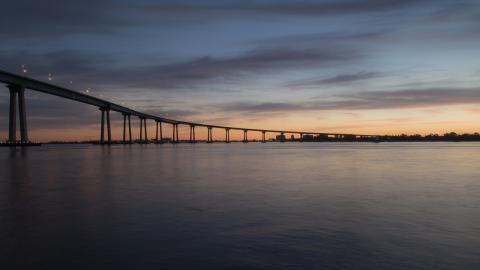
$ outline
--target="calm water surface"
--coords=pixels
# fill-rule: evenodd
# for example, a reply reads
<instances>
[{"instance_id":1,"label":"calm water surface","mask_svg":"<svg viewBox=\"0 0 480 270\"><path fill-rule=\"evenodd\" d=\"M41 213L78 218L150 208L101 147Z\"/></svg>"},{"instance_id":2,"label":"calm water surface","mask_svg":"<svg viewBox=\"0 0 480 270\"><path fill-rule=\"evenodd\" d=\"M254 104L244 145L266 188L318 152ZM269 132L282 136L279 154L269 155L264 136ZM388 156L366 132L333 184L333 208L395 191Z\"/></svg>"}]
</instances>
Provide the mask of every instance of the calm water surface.
<instances>
[{"instance_id":1,"label":"calm water surface","mask_svg":"<svg viewBox=\"0 0 480 270\"><path fill-rule=\"evenodd\" d=\"M288 269L480 269L480 143L342 143L275 143L219 144L141 145L104 147L83 145L67 146L45 146L20 150L0 149L0 269Z\"/></svg>"}]
</instances>

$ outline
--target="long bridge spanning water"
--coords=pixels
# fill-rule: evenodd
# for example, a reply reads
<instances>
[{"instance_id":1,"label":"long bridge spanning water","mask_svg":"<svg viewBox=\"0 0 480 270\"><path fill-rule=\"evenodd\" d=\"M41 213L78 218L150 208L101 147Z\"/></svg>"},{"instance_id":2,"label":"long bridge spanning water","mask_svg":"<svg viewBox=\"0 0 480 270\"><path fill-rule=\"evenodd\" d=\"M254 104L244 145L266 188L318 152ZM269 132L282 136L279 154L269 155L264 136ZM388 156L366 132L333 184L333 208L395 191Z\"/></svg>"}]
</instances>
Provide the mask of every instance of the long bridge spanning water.
<instances>
[{"instance_id":1,"label":"long bridge spanning water","mask_svg":"<svg viewBox=\"0 0 480 270\"><path fill-rule=\"evenodd\" d=\"M213 129L220 129L225 131L225 142L230 142L230 131L233 130L243 131L243 142L248 142L248 132L259 132L263 135L261 142L266 142L266 133L273 133L282 135L283 139L286 133L299 136L300 142L305 135L330 136L338 139L345 138L375 138L379 135L370 135L316 132L306 131L276 130L216 125L176 120L157 116L137 111L106 100L82 93L60 86L48 83L0 70L0 82L5 84L10 93L9 114L9 130L7 143L11 145L28 145L30 142L28 134L25 100L25 91L26 89L40 92L72 100L94 106L98 108L100 112L100 138L99 142L102 144L112 144L112 136L110 118L110 111L121 113L123 116L123 143L133 143L132 136L131 116L137 117L140 121L139 142L148 143L147 126L147 120L155 121L156 125L155 142L163 142L162 124L167 124L172 126L172 135L171 142L176 143L180 142L178 129L179 125L184 125L190 127L188 142L197 142L195 135L195 128L200 127L208 129L206 142L213 143ZM20 129L20 140L17 139L17 105L18 100L18 109Z\"/></svg>"}]
</instances>

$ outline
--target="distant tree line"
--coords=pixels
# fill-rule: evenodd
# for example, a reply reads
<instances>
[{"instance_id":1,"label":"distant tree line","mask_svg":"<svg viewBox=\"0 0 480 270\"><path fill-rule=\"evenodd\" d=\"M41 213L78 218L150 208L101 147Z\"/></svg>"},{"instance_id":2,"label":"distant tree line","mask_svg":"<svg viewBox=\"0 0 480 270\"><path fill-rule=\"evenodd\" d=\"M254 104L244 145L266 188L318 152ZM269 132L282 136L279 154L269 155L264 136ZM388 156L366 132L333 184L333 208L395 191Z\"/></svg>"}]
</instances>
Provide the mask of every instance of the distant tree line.
<instances>
[{"instance_id":1,"label":"distant tree line","mask_svg":"<svg viewBox=\"0 0 480 270\"><path fill-rule=\"evenodd\" d=\"M419 134L411 135L402 134L397 136L383 136L381 140L388 141L480 141L480 133L476 132L472 134L466 133L462 134L458 134L454 132L450 132L442 135L436 134L431 134L424 136Z\"/></svg>"},{"instance_id":2,"label":"distant tree line","mask_svg":"<svg viewBox=\"0 0 480 270\"><path fill-rule=\"evenodd\" d=\"M431 134L423 136L419 134L409 135L405 134L395 135L388 135L368 137L364 136L347 135L335 136L320 135L316 136L308 135L303 136L302 141L330 141L334 142L339 141L349 141L353 142L357 141L364 142L416 142L427 141L431 142L438 141L450 141L454 142L465 141L480 141L480 134L477 132L470 134L471 133L458 134L454 132L450 132L442 135L436 134ZM297 139L292 139L295 141L301 141L298 137Z\"/></svg>"}]
</instances>

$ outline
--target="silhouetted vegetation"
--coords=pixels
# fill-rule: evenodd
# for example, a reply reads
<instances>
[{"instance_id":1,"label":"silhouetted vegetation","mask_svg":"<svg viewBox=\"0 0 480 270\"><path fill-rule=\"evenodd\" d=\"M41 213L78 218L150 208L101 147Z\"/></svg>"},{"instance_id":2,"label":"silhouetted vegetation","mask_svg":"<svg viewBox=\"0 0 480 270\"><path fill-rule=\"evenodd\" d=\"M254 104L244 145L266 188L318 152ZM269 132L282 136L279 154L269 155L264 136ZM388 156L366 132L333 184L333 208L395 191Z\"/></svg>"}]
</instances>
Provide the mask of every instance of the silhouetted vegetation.
<instances>
[{"instance_id":1,"label":"silhouetted vegetation","mask_svg":"<svg viewBox=\"0 0 480 270\"><path fill-rule=\"evenodd\" d=\"M409 135L405 134L395 135L387 135L374 137L347 135L332 136L322 135L317 136L307 135L303 136L303 141L316 141L320 142L325 141L330 141L334 142L338 141L365 142L420 142L425 141L427 142L444 141L460 142L461 141L480 141L480 134L476 132L472 134L466 133L462 134L458 134L454 132L450 132L442 135L436 134L431 134L424 136L419 134ZM293 141L300 141L300 139L298 138Z\"/></svg>"}]
</instances>

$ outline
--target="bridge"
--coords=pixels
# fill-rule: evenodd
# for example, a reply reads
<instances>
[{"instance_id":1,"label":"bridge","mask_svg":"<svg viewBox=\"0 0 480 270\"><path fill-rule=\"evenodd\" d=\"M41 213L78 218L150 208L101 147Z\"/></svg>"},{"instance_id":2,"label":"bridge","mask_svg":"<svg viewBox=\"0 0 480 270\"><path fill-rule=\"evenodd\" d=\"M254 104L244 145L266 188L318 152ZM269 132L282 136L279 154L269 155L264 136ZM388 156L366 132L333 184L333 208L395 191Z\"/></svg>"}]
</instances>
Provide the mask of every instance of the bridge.
<instances>
[{"instance_id":1,"label":"bridge","mask_svg":"<svg viewBox=\"0 0 480 270\"><path fill-rule=\"evenodd\" d=\"M100 112L100 144L112 144L110 116L110 112L116 112L123 115L123 143L133 143L132 137L131 116L137 117L140 121L140 128L139 132L140 136L138 142L143 143L148 143L147 126L147 119L156 123L155 142L159 143L163 142L162 124L167 124L172 126L172 134L171 143L180 143L178 128L180 124L190 127L188 142L196 143L195 128L199 127L207 129L207 143L213 143L213 129L225 130L225 143L230 143L230 131L234 130L243 131L243 142L248 142L248 132L259 132L262 136L261 142L266 142L266 133L274 133L282 135L283 139L285 133L299 136L301 142L305 135L312 135L332 137L339 139L346 138L375 138L379 135L370 135L314 132L308 131L276 130L229 126L215 125L177 120L153 115L134 110L106 100L82 93L60 86L0 70L0 82L5 84L10 93L9 114L9 128L7 144L12 145L28 145L30 142L28 134L25 99L25 91L26 89L40 92L87 104L98 108ZM20 129L20 140L16 138L17 130L17 100L18 102L18 109Z\"/></svg>"}]
</instances>

